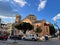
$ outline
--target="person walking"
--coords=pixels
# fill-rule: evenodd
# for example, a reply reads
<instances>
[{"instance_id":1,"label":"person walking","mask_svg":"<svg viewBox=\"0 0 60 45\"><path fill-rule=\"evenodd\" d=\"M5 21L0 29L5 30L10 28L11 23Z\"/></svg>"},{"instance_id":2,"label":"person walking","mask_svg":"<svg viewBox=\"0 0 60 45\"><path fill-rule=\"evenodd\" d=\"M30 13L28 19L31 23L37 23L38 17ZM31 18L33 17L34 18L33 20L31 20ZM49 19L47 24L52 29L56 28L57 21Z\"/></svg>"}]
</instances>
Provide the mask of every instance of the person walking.
<instances>
[{"instance_id":1,"label":"person walking","mask_svg":"<svg viewBox=\"0 0 60 45\"><path fill-rule=\"evenodd\" d=\"M48 35L45 35L45 40L48 40Z\"/></svg>"}]
</instances>

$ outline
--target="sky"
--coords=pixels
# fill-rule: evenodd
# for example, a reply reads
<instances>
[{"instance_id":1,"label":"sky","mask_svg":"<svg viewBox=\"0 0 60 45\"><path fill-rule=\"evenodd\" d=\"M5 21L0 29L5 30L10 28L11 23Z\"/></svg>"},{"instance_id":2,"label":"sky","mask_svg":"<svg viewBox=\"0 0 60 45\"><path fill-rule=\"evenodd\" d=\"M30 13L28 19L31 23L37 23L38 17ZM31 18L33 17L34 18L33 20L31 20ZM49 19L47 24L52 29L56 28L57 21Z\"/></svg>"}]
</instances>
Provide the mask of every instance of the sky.
<instances>
[{"instance_id":1,"label":"sky","mask_svg":"<svg viewBox=\"0 0 60 45\"><path fill-rule=\"evenodd\" d=\"M2 23L11 23L15 22L15 18L16 14L18 14L22 16L22 20L23 19L30 14L34 14L37 18L37 20L41 20L44 19L48 22L52 23L53 24L57 22L57 24L60 28L60 0L0 0L0 18L2 19Z\"/></svg>"}]
</instances>

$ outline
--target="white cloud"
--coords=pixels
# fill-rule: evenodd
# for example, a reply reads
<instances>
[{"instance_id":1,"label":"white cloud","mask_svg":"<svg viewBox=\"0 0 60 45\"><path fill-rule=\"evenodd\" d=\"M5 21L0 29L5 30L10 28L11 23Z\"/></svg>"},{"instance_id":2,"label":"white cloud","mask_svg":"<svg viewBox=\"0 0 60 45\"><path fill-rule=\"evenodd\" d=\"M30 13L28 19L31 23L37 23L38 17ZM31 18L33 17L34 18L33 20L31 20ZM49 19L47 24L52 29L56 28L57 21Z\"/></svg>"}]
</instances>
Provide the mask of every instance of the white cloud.
<instances>
[{"instance_id":1,"label":"white cloud","mask_svg":"<svg viewBox=\"0 0 60 45\"><path fill-rule=\"evenodd\" d=\"M40 2L38 6L38 11L39 11L45 8L47 0L40 0Z\"/></svg>"},{"instance_id":2,"label":"white cloud","mask_svg":"<svg viewBox=\"0 0 60 45\"><path fill-rule=\"evenodd\" d=\"M15 17L14 17L2 16L0 14L0 18L7 19L15 19Z\"/></svg>"},{"instance_id":3,"label":"white cloud","mask_svg":"<svg viewBox=\"0 0 60 45\"><path fill-rule=\"evenodd\" d=\"M24 0L14 0L14 2L18 4L22 7L26 5L28 3Z\"/></svg>"},{"instance_id":4,"label":"white cloud","mask_svg":"<svg viewBox=\"0 0 60 45\"><path fill-rule=\"evenodd\" d=\"M46 21L47 24L51 24L50 23Z\"/></svg>"},{"instance_id":5,"label":"white cloud","mask_svg":"<svg viewBox=\"0 0 60 45\"><path fill-rule=\"evenodd\" d=\"M60 13L58 14L54 17L52 18L55 22L57 19L60 19Z\"/></svg>"},{"instance_id":6,"label":"white cloud","mask_svg":"<svg viewBox=\"0 0 60 45\"><path fill-rule=\"evenodd\" d=\"M10 23L14 23L15 21L15 17L11 17L5 16L0 15L1 20L2 19L1 23L7 23L5 24Z\"/></svg>"}]
</instances>

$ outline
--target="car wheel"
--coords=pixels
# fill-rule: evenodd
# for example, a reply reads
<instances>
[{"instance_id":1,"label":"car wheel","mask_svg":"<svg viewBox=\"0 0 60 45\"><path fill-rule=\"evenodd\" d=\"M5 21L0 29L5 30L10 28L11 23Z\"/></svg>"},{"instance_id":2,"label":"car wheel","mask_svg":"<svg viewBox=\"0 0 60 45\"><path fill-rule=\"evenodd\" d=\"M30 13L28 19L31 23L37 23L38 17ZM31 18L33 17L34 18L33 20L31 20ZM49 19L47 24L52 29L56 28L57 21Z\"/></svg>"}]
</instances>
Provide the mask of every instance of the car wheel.
<instances>
[{"instance_id":1,"label":"car wheel","mask_svg":"<svg viewBox=\"0 0 60 45\"><path fill-rule=\"evenodd\" d=\"M22 39L25 40L25 38Z\"/></svg>"},{"instance_id":2,"label":"car wheel","mask_svg":"<svg viewBox=\"0 0 60 45\"><path fill-rule=\"evenodd\" d=\"M7 38L3 39L6 40L7 40Z\"/></svg>"},{"instance_id":3,"label":"car wheel","mask_svg":"<svg viewBox=\"0 0 60 45\"><path fill-rule=\"evenodd\" d=\"M36 39L32 38L33 41L36 41L34 40Z\"/></svg>"}]
</instances>

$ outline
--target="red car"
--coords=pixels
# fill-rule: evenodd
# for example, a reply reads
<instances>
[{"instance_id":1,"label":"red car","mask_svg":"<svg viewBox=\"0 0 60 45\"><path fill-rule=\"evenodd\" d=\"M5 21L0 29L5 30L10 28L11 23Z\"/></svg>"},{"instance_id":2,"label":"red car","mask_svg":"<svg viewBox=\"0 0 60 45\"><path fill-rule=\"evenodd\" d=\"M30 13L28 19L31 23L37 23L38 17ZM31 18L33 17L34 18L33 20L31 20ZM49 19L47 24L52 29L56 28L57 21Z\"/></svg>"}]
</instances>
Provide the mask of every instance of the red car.
<instances>
[{"instance_id":1,"label":"red car","mask_svg":"<svg viewBox=\"0 0 60 45\"><path fill-rule=\"evenodd\" d=\"M8 38L8 36L4 35L0 35L0 40L7 40Z\"/></svg>"}]
</instances>

